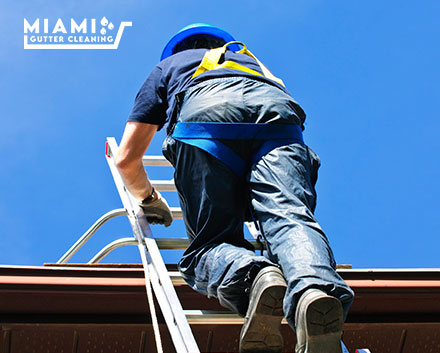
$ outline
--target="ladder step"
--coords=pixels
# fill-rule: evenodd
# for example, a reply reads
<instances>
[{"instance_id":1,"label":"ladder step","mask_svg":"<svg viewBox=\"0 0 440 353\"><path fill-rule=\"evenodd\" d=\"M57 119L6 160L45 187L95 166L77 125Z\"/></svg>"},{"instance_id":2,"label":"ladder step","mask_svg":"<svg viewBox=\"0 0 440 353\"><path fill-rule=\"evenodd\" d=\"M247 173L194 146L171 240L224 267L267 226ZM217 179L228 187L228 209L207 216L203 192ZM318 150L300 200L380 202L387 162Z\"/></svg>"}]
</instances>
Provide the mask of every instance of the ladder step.
<instances>
[{"instance_id":1,"label":"ladder step","mask_svg":"<svg viewBox=\"0 0 440 353\"><path fill-rule=\"evenodd\" d=\"M144 166L171 166L170 162L167 160L162 156L143 156L142 161Z\"/></svg>"},{"instance_id":2,"label":"ladder step","mask_svg":"<svg viewBox=\"0 0 440 353\"><path fill-rule=\"evenodd\" d=\"M190 243L188 239L186 238L155 238L158 247L162 250L186 250ZM246 239L255 247L256 251L261 249L261 245L255 240L251 239ZM137 244L134 241L133 244Z\"/></svg>"},{"instance_id":3,"label":"ladder step","mask_svg":"<svg viewBox=\"0 0 440 353\"><path fill-rule=\"evenodd\" d=\"M233 324L242 325L244 321L244 318L238 315L231 312L223 311L194 310L184 310L184 313L190 325L191 324L220 324L224 325ZM281 324L288 324L284 317Z\"/></svg>"},{"instance_id":4,"label":"ladder step","mask_svg":"<svg viewBox=\"0 0 440 353\"><path fill-rule=\"evenodd\" d=\"M174 219L181 219L183 218L182 211L180 207L170 207L170 209L172 213Z\"/></svg>"},{"instance_id":5,"label":"ladder step","mask_svg":"<svg viewBox=\"0 0 440 353\"><path fill-rule=\"evenodd\" d=\"M162 250L186 250L190 243L188 239L186 238L155 238L158 247Z\"/></svg>"},{"instance_id":6,"label":"ladder step","mask_svg":"<svg viewBox=\"0 0 440 353\"><path fill-rule=\"evenodd\" d=\"M225 325L230 324L243 324L244 319L238 315L231 312L210 311L202 310L184 310L184 313L187 319L189 324L221 324Z\"/></svg>"},{"instance_id":7,"label":"ladder step","mask_svg":"<svg viewBox=\"0 0 440 353\"><path fill-rule=\"evenodd\" d=\"M151 180L152 185L159 191L176 191L176 189L173 178L170 180Z\"/></svg>"}]
</instances>

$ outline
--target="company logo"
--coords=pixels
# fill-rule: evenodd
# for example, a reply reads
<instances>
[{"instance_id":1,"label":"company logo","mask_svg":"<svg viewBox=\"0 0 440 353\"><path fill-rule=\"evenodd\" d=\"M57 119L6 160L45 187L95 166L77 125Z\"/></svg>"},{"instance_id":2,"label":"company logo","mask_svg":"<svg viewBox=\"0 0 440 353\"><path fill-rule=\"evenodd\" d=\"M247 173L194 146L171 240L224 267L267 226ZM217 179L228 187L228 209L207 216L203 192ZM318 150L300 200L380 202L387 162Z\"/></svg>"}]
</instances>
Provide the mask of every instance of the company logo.
<instances>
[{"instance_id":1,"label":"company logo","mask_svg":"<svg viewBox=\"0 0 440 353\"><path fill-rule=\"evenodd\" d=\"M24 49L118 49L119 44L125 27L132 27L132 22L121 21L116 32L114 24L105 17L99 20L94 18L88 19L86 18L79 22L72 18L66 22L59 18L54 22L46 18L42 20L38 18L32 22L24 18Z\"/></svg>"}]
</instances>

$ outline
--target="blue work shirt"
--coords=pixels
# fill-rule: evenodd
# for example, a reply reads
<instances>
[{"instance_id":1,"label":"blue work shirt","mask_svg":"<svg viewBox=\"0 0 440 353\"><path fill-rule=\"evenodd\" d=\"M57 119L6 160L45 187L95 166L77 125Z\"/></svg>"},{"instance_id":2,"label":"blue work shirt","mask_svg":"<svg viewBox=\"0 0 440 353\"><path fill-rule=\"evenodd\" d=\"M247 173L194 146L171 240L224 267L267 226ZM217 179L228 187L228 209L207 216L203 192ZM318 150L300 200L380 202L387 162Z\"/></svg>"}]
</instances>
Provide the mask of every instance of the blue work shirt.
<instances>
[{"instance_id":1,"label":"blue work shirt","mask_svg":"<svg viewBox=\"0 0 440 353\"><path fill-rule=\"evenodd\" d=\"M169 132L174 122L172 120L176 102L176 94L184 91L188 88L202 81L214 78L242 76L257 80L263 81L275 86L289 94L285 88L277 83L263 76L259 76L237 70L229 69L218 69L205 72L192 79L192 77L202 60L207 49L193 49L180 52L169 57L160 62L152 71L143 84L136 97L132 111L128 117L128 121L132 121L153 124L159 126L159 131L163 126ZM225 54L225 60L231 60L258 72L262 73L261 69L257 62L252 58L244 54L239 54L228 50ZM305 115L299 105L297 111Z\"/></svg>"}]
</instances>

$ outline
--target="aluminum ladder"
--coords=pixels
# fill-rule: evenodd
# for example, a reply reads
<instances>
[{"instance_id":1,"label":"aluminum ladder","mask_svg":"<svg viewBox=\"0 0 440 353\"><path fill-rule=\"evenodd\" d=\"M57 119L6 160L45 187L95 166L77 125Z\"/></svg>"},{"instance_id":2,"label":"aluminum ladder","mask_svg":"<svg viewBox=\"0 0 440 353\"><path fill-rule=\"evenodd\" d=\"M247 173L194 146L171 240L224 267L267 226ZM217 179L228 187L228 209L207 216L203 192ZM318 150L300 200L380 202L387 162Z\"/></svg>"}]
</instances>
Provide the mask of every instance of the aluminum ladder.
<instances>
[{"instance_id":1,"label":"aluminum ladder","mask_svg":"<svg viewBox=\"0 0 440 353\"><path fill-rule=\"evenodd\" d=\"M82 245L107 221L112 218L123 215L127 215L135 238L126 238L120 239L108 245L99 252L89 263L97 263L111 251L121 246L136 244L140 252L146 281L147 293L151 284L177 353L196 353L200 352L189 325L159 250L148 223L142 211L138 205L138 201L128 192L116 167L114 158L119 150L115 138L107 138L106 149L106 158L124 208L111 211L100 218L60 259L57 263L62 264L67 262ZM152 160L154 165L169 165L161 158L151 158L143 157L143 165L150 165ZM152 185L160 191L172 189L173 181L168 182L156 182ZM155 317L152 293L149 293L151 315ZM181 219L181 211L177 208L172 208L173 216ZM156 343L161 340L156 335Z\"/></svg>"}]
</instances>

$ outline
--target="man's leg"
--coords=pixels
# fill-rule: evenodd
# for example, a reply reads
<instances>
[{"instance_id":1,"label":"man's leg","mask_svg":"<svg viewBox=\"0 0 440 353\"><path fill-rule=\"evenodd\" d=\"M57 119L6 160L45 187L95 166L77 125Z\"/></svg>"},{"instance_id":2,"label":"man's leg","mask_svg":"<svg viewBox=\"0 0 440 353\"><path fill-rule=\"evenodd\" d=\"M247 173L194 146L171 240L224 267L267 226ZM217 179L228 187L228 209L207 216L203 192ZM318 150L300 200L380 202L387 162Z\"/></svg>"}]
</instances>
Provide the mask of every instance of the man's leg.
<instances>
[{"instance_id":1,"label":"man's leg","mask_svg":"<svg viewBox=\"0 0 440 353\"><path fill-rule=\"evenodd\" d=\"M252 169L250 177L252 204L258 219L261 223L265 238L267 242L269 259L280 265L286 279L288 286L284 302L284 311L290 327L295 328L295 312L301 296L305 291L311 288L319 289L341 301L345 316L353 299L353 292L336 272L336 264L327 238L313 215L316 201L315 186L319 164L319 159L307 146L295 144L275 149L263 157Z\"/></svg>"},{"instance_id":2,"label":"man's leg","mask_svg":"<svg viewBox=\"0 0 440 353\"><path fill-rule=\"evenodd\" d=\"M248 307L249 297L248 293L254 278L260 269L273 264L266 258L256 255L251 244L244 239L243 222L247 205L247 199L243 182L225 165L204 151L167 137L163 152L175 167L175 183L178 190L186 228L191 243L179 263L179 269L187 282L193 289L209 297L218 298L220 304L239 314L244 316Z\"/></svg>"}]
</instances>

